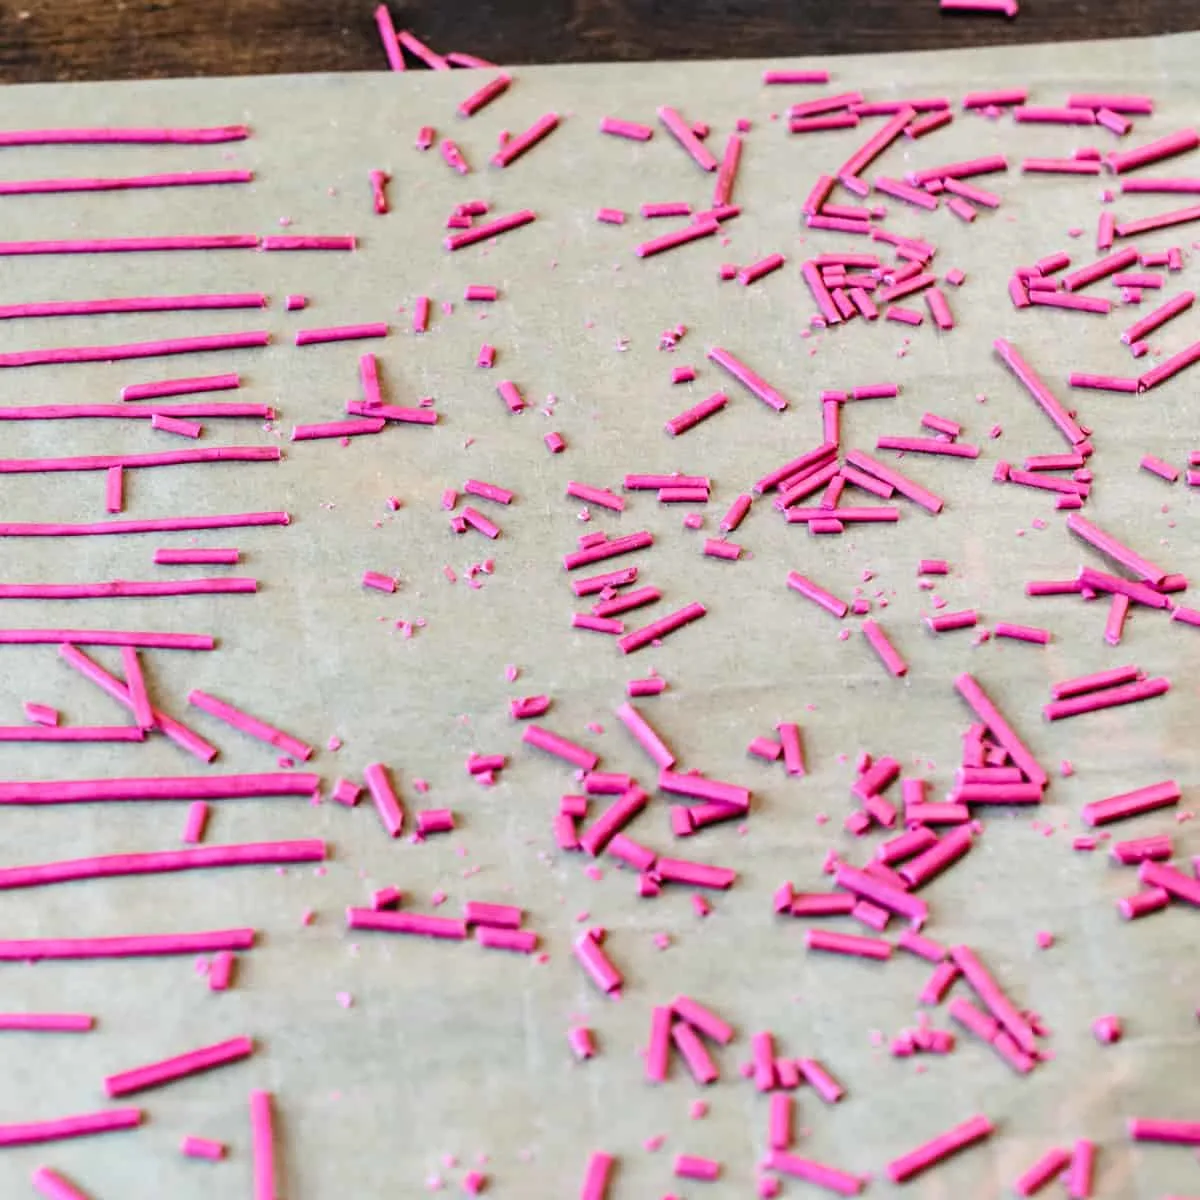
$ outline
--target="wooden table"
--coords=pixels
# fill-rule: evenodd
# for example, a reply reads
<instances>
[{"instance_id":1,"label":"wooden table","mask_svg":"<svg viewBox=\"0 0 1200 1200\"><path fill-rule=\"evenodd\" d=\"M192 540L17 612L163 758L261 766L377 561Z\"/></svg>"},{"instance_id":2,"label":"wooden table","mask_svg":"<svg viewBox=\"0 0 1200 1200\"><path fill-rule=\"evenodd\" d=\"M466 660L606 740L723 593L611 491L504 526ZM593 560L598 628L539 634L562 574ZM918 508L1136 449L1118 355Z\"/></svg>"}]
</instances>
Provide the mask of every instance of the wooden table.
<instances>
[{"instance_id":1,"label":"wooden table","mask_svg":"<svg viewBox=\"0 0 1200 1200\"><path fill-rule=\"evenodd\" d=\"M773 57L1148 35L1200 28L1200 0L1024 0L1016 21L984 15L941 15L936 0L475 0L463 4L436 0L392 1L396 28L408 28L441 52L467 51L503 64L669 58ZM383 69L385 64L373 19L374 0L9 0L0 7L0 77L11 82Z\"/></svg>"}]
</instances>

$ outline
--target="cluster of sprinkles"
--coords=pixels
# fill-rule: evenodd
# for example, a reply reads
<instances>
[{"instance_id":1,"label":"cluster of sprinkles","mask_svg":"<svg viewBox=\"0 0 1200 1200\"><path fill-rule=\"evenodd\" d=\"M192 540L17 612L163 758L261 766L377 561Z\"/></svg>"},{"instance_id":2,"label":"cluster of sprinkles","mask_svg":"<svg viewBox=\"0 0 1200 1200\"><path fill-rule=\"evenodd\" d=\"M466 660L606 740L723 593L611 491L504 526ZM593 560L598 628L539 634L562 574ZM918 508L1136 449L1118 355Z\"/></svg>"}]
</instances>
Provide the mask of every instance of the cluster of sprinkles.
<instances>
[{"instance_id":1,"label":"cluster of sprinkles","mask_svg":"<svg viewBox=\"0 0 1200 1200\"><path fill-rule=\"evenodd\" d=\"M908 403L898 382L849 379L800 402L802 386L723 334L666 375L672 388L702 388L663 423L673 469L565 479L561 494L585 529L561 555L560 620L582 653L605 649L619 661L653 648L702 645L713 583L678 593L655 567L659 533L592 529L593 516L669 510L700 532L721 485L735 488L695 557L726 580L754 556L742 525L801 526L803 569L778 569L774 586L822 613L880 688L902 688L916 639L1020 642L1048 664L1042 721L1084 726L1099 713L1168 696L1173 686L1127 646L1130 663L1065 678L1052 629L970 607L949 610L936 588L971 582L965 563L923 557L914 570L930 610L908 626L839 577L830 547L943 514L947 501L921 480L932 461L982 487L989 441L952 416ZM1139 399L1200 364L1200 343L1172 337L1196 300L1175 281L1188 263L1185 245L1147 248L1151 235L1200 222L1200 204L1124 221L1116 216L1117 195L1200 195L1200 180L1137 174L1200 149L1195 129L1142 140L1136 126L1155 112L1151 96L1082 92L1045 106L1018 86L946 97L875 100L849 90L791 103L784 128L817 155L822 133L870 129L847 159L817 176L799 206L807 258L779 248L719 268L720 287L764 289L790 268L812 304L805 336L885 322L937 339L955 336L955 298L976 284L926 239L896 232L891 215L984 226L1008 205L1007 176L1067 175L1106 181L1092 254L1041 247L1006 280L1017 319L1088 320L1151 304L1112 339L1135 363L1124 376L1073 370L1069 387ZM1021 999L1028 982L1013 964L989 965L975 945L935 937L939 912L926 887L979 861L990 813L1039 810L1053 777L1025 735L1037 714L989 680L964 671L944 682L959 704L961 756L941 797L905 747L856 754L841 831L816 876L781 880L762 919L799 933L813 973L841 959L875 973L926 963L914 1023L878 1044L922 1069L973 1044L1018 1077L1053 1071L1052 1030ZM322 748L237 701L237 682L172 694L147 667L159 654L216 652L213 633L100 628L2 628L0 644L39 647L119 705L123 723L71 725L54 706L27 699L22 723L0 725L0 743L141 744L164 737L191 759L192 774L0 779L0 806L183 804L179 846L0 866L0 893L142 875L324 864L335 855L324 838L209 842L212 801L293 798L365 810L383 838L423 843L459 832L461 813L423 805L430 785L378 760L330 780L306 767ZM277 421L276 406L225 399L243 386L235 371L128 383L114 402L77 398L0 406L0 421L65 423L142 421L150 451L0 458L0 475L65 475L95 507L95 521L0 521L0 538L68 538L259 529L286 537L288 511L123 517L142 472L185 466L224 476L366 439L438 437L439 411L429 395L399 403L383 351L402 323L369 311L354 323L293 328L290 351L304 357L341 342L364 343L345 404L262 445L209 445L207 421ZM668 681L647 663L619 697L596 698L597 716L613 715L641 767L635 775L607 768L599 751L561 720L549 693L508 699L509 744L470 750L464 776L475 787L495 788L517 756L538 755L561 774L561 793L544 811L544 843L596 881L608 867L640 901L680 892L703 919L740 880L722 852L681 855L662 846L724 825L744 832L759 802L750 786L712 774L653 707ZM706 999L671 992L634 971L630 926L582 914L569 946L581 989L606 1005L637 989L648 1001L639 1084L737 1087L725 1048L747 1047L740 1075L760 1097L762 1151L752 1184L761 1198L782 1195L787 1181L843 1197L912 1180L1004 1133L1005 1119L974 1112L886 1162L849 1149L833 1163L808 1155L803 1105L852 1105L856 1083L836 1053L774 1028L744 1031ZM1043 452L991 463L990 482L1046 503L1063 530L1061 578L1023 580L1026 599L1095 606L1098 643L1121 647L1130 618L1200 628L1200 611L1181 602L1188 578L1149 557L1143 538L1091 518L1093 431L1014 342L996 336L990 368L1008 374L1046 420ZM707 122L668 104L601 120L599 134L628 143L668 142L682 178L712 180L701 201L646 198L634 213L603 205L590 214L634 261L692 253L744 217L739 175L755 130L741 117L721 140ZM547 962L562 940L521 903L471 899L446 912L444 891L421 897L387 884L339 914L342 927L398 946L429 938L484 963ZM2 938L0 963L198 956L209 992L234 990L258 929ZM155 545L155 578L0 582L0 601L258 597L256 576L178 572L239 566L239 546ZM187 234L0 241L0 256L370 252L370 235ZM519 480L501 469L444 483L434 520L482 559L444 579L480 591L497 570L523 502ZM0 319L35 331L58 318L307 309L309 296L251 291L76 298L0 305ZM977 117L1014 126L1066 126L1108 145L1013 162L1000 153L901 172L897 150ZM1129 880L1114 906L1123 922L1200 902L1195 866L1180 867L1175 837L1135 824L1107 855ZM0 368L13 371L202 354L250 356L273 343L267 329L0 352ZM686 471L688 449L749 405L766 421L801 410L807 440L765 457L760 478L728 481ZM253 1200L291 1194L275 1120L289 1096L255 1087L243 1093L246 1134L237 1145L190 1132L177 1152L208 1164L247 1159ZM461 177L521 171L520 160L578 136L569 114L549 111L504 134L487 155L429 125L414 132L428 169ZM486 75L445 117L458 130L520 88L518 75L465 53L439 54L378 7L374 15L389 66ZM269 1048L243 1033L120 1068L95 1082L109 1101L260 1061ZM216 147L250 140L249 126L49 129L0 132L0 150L57 146ZM0 197L252 184L250 169L192 169L148 174L6 180ZM1081 1113L1075 1138L1041 1151L1010 1184L1024 1198L1059 1180L1073 1200L1097 1195L1099 1131ZM1082 805L1073 850L1094 853L1111 836L1106 827L1181 809L1181 783L1155 777ZM136 1106L0 1125L0 1148L138 1130L154 1116L152 1096ZM465 198L444 219L443 252L466 258L540 220L538 211ZM762 724L745 749L754 769L797 787L810 774L810 738L794 711ZM508 421L537 406L498 334L470 352L489 404ZM104 1036L104 1021L86 1012L0 1012L0 1032ZM576 1163L580 1200L619 1200L622 1155L597 1146ZM362 169L364 223L400 212L408 202L385 167ZM1133 1143L1200 1144L1200 1120L1128 1116ZM698 1139L671 1159L672 1177L703 1184L730 1179L731 1170ZM559 1052L578 1069L616 1049L576 1014L560 1033ZM455 304L419 294L402 310L414 353ZM1138 468L1164 485L1200 486L1200 449L1178 464L1147 451ZM212 737L255 744L277 769L230 773ZM346 587L394 597L405 582L388 563L364 563ZM482 268L460 302L484 318L511 298ZM55 1166L37 1165L30 1186L49 1200L90 1195ZM462 1194L521 1194L522 1185L474 1168L460 1173ZM859 405L897 415L865 449L849 436ZM938 0L943 12L1017 16L1017 0ZM830 86L826 70L768 69L769 88ZM1122 1015L1101 1012L1087 1034L1106 1048L1126 1038ZM660 351L691 347L696 333L679 323L659 335ZM571 458L567 438L551 429L536 453ZM119 674L94 658L97 647L120 654ZM425 622L396 622L406 640Z\"/></svg>"}]
</instances>

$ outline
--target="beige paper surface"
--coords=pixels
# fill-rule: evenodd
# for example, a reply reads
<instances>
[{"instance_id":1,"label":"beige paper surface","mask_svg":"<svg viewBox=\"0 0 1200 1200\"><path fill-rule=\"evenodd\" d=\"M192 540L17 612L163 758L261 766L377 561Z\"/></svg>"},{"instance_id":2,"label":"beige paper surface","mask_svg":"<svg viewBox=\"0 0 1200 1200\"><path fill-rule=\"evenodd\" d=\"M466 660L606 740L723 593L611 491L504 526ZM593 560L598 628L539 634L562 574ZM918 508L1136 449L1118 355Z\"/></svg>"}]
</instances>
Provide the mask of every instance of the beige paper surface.
<instances>
[{"instance_id":1,"label":"beige paper surface","mask_svg":"<svg viewBox=\"0 0 1200 1200\"><path fill-rule=\"evenodd\" d=\"M1124 1117L1200 1115L1190 1061L1200 980L1187 910L1123 925L1112 902L1137 888L1131 872L1069 849L1082 803L1171 776L1195 789L1195 631L1137 612L1118 650L1102 642L1106 604L1024 598L1023 582L1103 564L1069 536L1049 496L990 484L995 461L1063 450L1062 438L989 351L993 337L1009 337L1096 434L1091 517L1173 571L1197 573L1191 498L1136 469L1145 451L1181 464L1194 444L1194 372L1143 398L1069 392L1070 369L1134 373L1117 333L1152 303L1108 317L1012 310L1004 289L1009 270L1061 248L1090 262L1102 179L991 177L1005 204L971 226L892 203L888 226L938 244L937 270L964 269L953 334L880 323L802 338L812 308L797 263L856 239L798 231L799 202L875 127L792 139L771 115L822 89L761 88L759 63L521 69L509 94L468 123L452 116L475 76L346 76L7 88L5 127L250 123L253 139L233 146L4 149L3 179L251 166L253 186L2 200L3 239L228 233L358 234L356 254L189 253L3 259L0 303L159 293L264 290L267 311L0 322L0 351L265 328L267 351L0 372L0 403L113 403L128 382L238 369L242 399L278 405L279 423L208 421L202 445L283 444L282 464L146 469L127 478L128 518L287 509L288 529L3 542L5 582L146 579L205 572L151 565L157 545L239 546L258 596L3 604L2 624L213 632L217 652L144 655L153 700L221 746L214 772L273 770L274 754L187 707L188 690L204 688L312 742L326 787L377 759L391 763L408 808L452 807L460 829L418 845L387 840L373 811L285 799L215 803L208 842L327 837L328 870L254 868L54 886L0 897L5 937L109 935L254 926L261 934L227 994L212 996L188 959L2 967L0 1009L93 1011L100 1027L82 1038L3 1034L0 1122L39 1119L104 1107L103 1076L242 1033L260 1041L254 1060L146 1094L140 1132L0 1154L0 1196L24 1196L32 1167L50 1162L101 1200L250 1196L247 1090L276 1094L281 1199L417 1196L434 1174L456 1195L465 1169L479 1166L497 1197L573 1197L593 1148L620 1157L615 1197L751 1195L768 1106L738 1074L754 1030L773 1029L780 1055L819 1057L849 1090L836 1110L799 1091L797 1153L865 1173L979 1110L1000 1126L994 1140L908 1188L919 1197L998 1197L1046 1147L1085 1135L1100 1143L1098 1196L1135 1198L1195 1190L1195 1157L1183 1149L1127 1150ZM884 966L805 955L802 924L772 917L770 895L784 878L815 891L831 844L861 863L880 838L854 842L841 832L855 753L891 754L947 789L970 716L951 686L962 670L975 673L1054 777L1038 818L997 812L970 858L927 889L934 938L973 945L1017 1003L1043 1015L1054 1059L1023 1080L966 1035L949 1059L891 1060L885 1041L909 1025L929 966L903 954ZM643 707L685 766L754 788L751 820L675 843L662 794L628 832L660 851L736 867L740 881L702 921L682 887L639 902L632 873L556 852L549 827L571 770L521 746L508 699L550 693L545 726L597 749L604 767L653 783L652 766L613 717L627 680L656 668L671 686ZM871 450L879 434L915 434L926 409L962 422L979 462L905 460L901 468L948 499L938 519L904 503L901 523L814 540L760 502L736 537L749 556L733 564L700 556L728 503L764 472L820 441L820 389L899 382L901 398L846 407L845 444ZM1171 40L836 60L831 90L861 88L873 99L1028 83L1036 103L1060 104L1069 90L1147 90L1160 106L1132 135L1139 141L1195 123L1194 36ZM716 239L641 262L632 247L672 223L596 224L594 209L682 199L706 208L712 184L661 130L641 146L597 134L603 114L650 122L662 102L712 124L718 151L739 115L753 119L735 194L744 214ZM648 529L658 541L635 561L664 597L651 616L699 599L707 619L626 660L606 636L569 629L574 603L560 561L581 533ZM4 810L0 866L176 846L187 806L179 803ZM469 898L519 904L543 939L547 963L461 945L344 932L342 910L395 883L413 910L456 915ZM677 1062L666 1086L644 1084L640 1056L652 1007L682 992L710 1005L738 1027L716 1087L702 1094ZM987 153L1062 155L1111 134L965 117L878 162L886 174ZM121 710L45 648L4 648L1 724L18 724L24 700L58 705L71 723L118 723ZM19 779L204 772L158 736L140 747L0 747L0 777ZM437 428L390 427L378 438L288 445L292 424L339 418L364 349L378 353L387 401L436 397ZM1049 727L1039 717L1051 681L1128 661L1175 683L1167 699ZM16 457L149 451L186 443L128 422L5 424L4 454ZM643 492L618 516L564 498L568 478L618 490L625 472L707 472L715 482L702 533ZM3 478L4 520L103 521L103 473ZM936 555L954 566L935 592L954 608L1052 629L1049 648L926 634L916 560ZM859 634L785 589L793 568L848 598L861 592L911 665L904 681L888 677ZM475 502L504 529L496 543L450 534L440 495L471 476L514 489L511 509ZM440 245L452 206L480 197L498 214L532 206L537 224L450 256ZM745 744L783 719L802 723L812 773L798 782L745 756ZM598 995L570 955L584 923L601 924L628 985L619 1003ZM549 140L502 173L485 167L501 128L518 131L552 108L565 119ZM778 416L703 359L712 343L739 354L792 401ZM296 349L296 328L388 320L387 341ZM717 281L717 266L779 251L788 267L749 289ZM457 140L475 171L463 179L412 143L425 122ZM720 388L729 408L678 441L662 435L664 420ZM182 1160L176 1145L188 1133L228 1141L230 1161L213 1166ZM719 1184L671 1180L675 1153L719 1158ZM480 788L463 769L472 750L510 756L498 787ZM1197 835L1167 815L1134 822L1129 836L1171 831L1184 863ZM573 1063L564 1036L579 1021L596 1030L599 1057ZM1089 1021L1112 1011L1128 1024L1124 1043L1097 1047ZM390 171L391 214L369 211L368 169ZM1116 212L1131 217L1174 207L1166 197L1118 197ZM1172 353L1195 337L1191 315L1151 341ZM430 332L414 337L409 317L417 294L435 299ZM394 597L362 590L364 569L398 575ZM531 407L513 418L494 389L515 380ZM498 304L463 305L468 283L498 285ZM1139 241L1147 249L1187 243L1188 228ZM661 331L688 326L674 354L657 349ZM695 364L695 384L671 387L671 367ZM493 371L473 365L483 341L498 347ZM570 448L551 458L541 438L553 429ZM468 587L468 568L489 558L495 570ZM310 297L305 313L283 312L290 292Z\"/></svg>"}]
</instances>

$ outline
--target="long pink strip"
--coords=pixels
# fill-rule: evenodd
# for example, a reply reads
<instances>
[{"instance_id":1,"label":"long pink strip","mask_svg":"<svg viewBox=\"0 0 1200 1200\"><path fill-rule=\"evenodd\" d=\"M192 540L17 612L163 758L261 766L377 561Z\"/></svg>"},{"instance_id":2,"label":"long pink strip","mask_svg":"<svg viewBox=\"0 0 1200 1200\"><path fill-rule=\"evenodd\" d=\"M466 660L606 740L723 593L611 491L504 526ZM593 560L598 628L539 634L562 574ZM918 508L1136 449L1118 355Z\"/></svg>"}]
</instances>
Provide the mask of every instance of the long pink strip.
<instances>
[{"instance_id":1,"label":"long pink strip","mask_svg":"<svg viewBox=\"0 0 1200 1200\"><path fill-rule=\"evenodd\" d=\"M295 758L306 761L313 755L313 747L258 719L198 689L190 692L187 699L190 704L224 721L243 732L278 748Z\"/></svg>"},{"instance_id":2,"label":"long pink strip","mask_svg":"<svg viewBox=\"0 0 1200 1200\"><path fill-rule=\"evenodd\" d=\"M320 788L320 776L279 771L255 774L110 778L90 780L0 781L0 804L56 804L90 802L240 799L294 796L310 796Z\"/></svg>"},{"instance_id":3,"label":"long pink strip","mask_svg":"<svg viewBox=\"0 0 1200 1200\"><path fill-rule=\"evenodd\" d=\"M245 124L213 127L149 128L76 128L6 131L0 133L0 145L5 147L80 144L185 144L189 145L218 144L248 139L250 132Z\"/></svg>"},{"instance_id":4,"label":"long pink strip","mask_svg":"<svg viewBox=\"0 0 1200 1200\"><path fill-rule=\"evenodd\" d=\"M249 1097L253 1172L253 1190L254 1200L277 1200L275 1176L274 1135L271 1092L259 1090L252 1090Z\"/></svg>"},{"instance_id":5,"label":"long pink strip","mask_svg":"<svg viewBox=\"0 0 1200 1200\"><path fill-rule=\"evenodd\" d=\"M82 301L67 301L21 304L0 306L0 319L132 313L262 308L267 306L267 296L261 293L230 293L169 296L150 296Z\"/></svg>"},{"instance_id":6,"label":"long pink strip","mask_svg":"<svg viewBox=\"0 0 1200 1200\"><path fill-rule=\"evenodd\" d=\"M0 1013L0 1030L7 1031L48 1032L86 1032L94 1029L95 1019L89 1014L22 1013Z\"/></svg>"},{"instance_id":7,"label":"long pink strip","mask_svg":"<svg viewBox=\"0 0 1200 1200\"><path fill-rule=\"evenodd\" d=\"M205 1047L149 1065L106 1077L104 1081L105 1092L111 1098L119 1098L184 1078L247 1058L254 1052L254 1044L251 1038L243 1036Z\"/></svg>"},{"instance_id":8,"label":"long pink strip","mask_svg":"<svg viewBox=\"0 0 1200 1200\"><path fill-rule=\"evenodd\" d=\"M143 1114L140 1108L121 1108L37 1122L0 1125L0 1147L19 1146L67 1139L135 1128L140 1124Z\"/></svg>"},{"instance_id":9,"label":"long pink strip","mask_svg":"<svg viewBox=\"0 0 1200 1200\"><path fill-rule=\"evenodd\" d=\"M782 411L787 408L787 401L781 394L744 363L729 352L718 346L712 346L707 353L707 357L730 374L767 405L777 411Z\"/></svg>"},{"instance_id":10,"label":"long pink strip","mask_svg":"<svg viewBox=\"0 0 1200 1200\"><path fill-rule=\"evenodd\" d=\"M250 578L231 578L222 579L206 578L172 581L112 581L87 584L0 584L0 599L92 599L122 597L166 597L192 595L251 594L257 592L257 581Z\"/></svg>"},{"instance_id":11,"label":"long pink strip","mask_svg":"<svg viewBox=\"0 0 1200 1200\"><path fill-rule=\"evenodd\" d=\"M287 512L262 512L203 517L166 518L145 520L113 521L89 524L0 522L0 537L93 536L137 533L186 531L283 525L291 523Z\"/></svg>"},{"instance_id":12,"label":"long pink strip","mask_svg":"<svg viewBox=\"0 0 1200 1200\"><path fill-rule=\"evenodd\" d=\"M137 468L182 465L210 462L247 462L278 461L283 457L280 448L272 446L229 446L200 449L120 455L103 455L40 459L0 459L0 474L73 471L106 470L111 467Z\"/></svg>"},{"instance_id":13,"label":"long pink strip","mask_svg":"<svg viewBox=\"0 0 1200 1200\"><path fill-rule=\"evenodd\" d=\"M0 962L33 962L45 960L74 960L199 954L228 950L246 950L252 948L256 933L251 927L189 934L139 935L93 938L33 939L0 940ZM0 1125L0 1146L14 1143L5 1140L5 1127Z\"/></svg>"},{"instance_id":14,"label":"long pink strip","mask_svg":"<svg viewBox=\"0 0 1200 1200\"><path fill-rule=\"evenodd\" d=\"M215 639L208 635L106 630L72 630L50 628L46 629L0 629L0 645L30 645L72 643L79 645L137 646L146 648L209 651L215 648Z\"/></svg>"},{"instance_id":15,"label":"long pink strip","mask_svg":"<svg viewBox=\"0 0 1200 1200\"><path fill-rule=\"evenodd\" d=\"M157 415L186 417L247 418L274 419L275 411L271 406L262 404L197 404L186 403L166 406L142 405L55 404L0 407L0 421L21 420L106 419L150 420Z\"/></svg>"},{"instance_id":16,"label":"long pink strip","mask_svg":"<svg viewBox=\"0 0 1200 1200\"><path fill-rule=\"evenodd\" d=\"M111 696L132 711L133 701L128 687L74 646L65 643L60 646L60 656L69 664ZM217 755L217 749L187 727L156 709L152 709L154 723L164 734L178 745L204 762L211 762Z\"/></svg>"},{"instance_id":17,"label":"long pink strip","mask_svg":"<svg viewBox=\"0 0 1200 1200\"><path fill-rule=\"evenodd\" d=\"M247 170L214 170L164 173L140 176L30 179L0 182L0 195L20 195L89 192L250 183L254 180L254 172Z\"/></svg>"},{"instance_id":18,"label":"long pink strip","mask_svg":"<svg viewBox=\"0 0 1200 1200\"><path fill-rule=\"evenodd\" d=\"M207 236L150 237L101 239L55 240L12 242L0 242L0 256L14 256L72 254L182 251L232 249L258 249L261 240L255 235L215 235Z\"/></svg>"},{"instance_id":19,"label":"long pink strip","mask_svg":"<svg viewBox=\"0 0 1200 1200\"><path fill-rule=\"evenodd\" d=\"M201 336L105 346L86 346L7 353L0 355L0 367L5 367L111 361L261 347L269 344L270 336L266 331Z\"/></svg>"},{"instance_id":20,"label":"long pink strip","mask_svg":"<svg viewBox=\"0 0 1200 1200\"><path fill-rule=\"evenodd\" d=\"M285 841L206 846L181 850L91 857L17 868L0 868L0 891L90 879L165 873L220 867L290 864L325 861L326 844L318 840Z\"/></svg>"},{"instance_id":21,"label":"long pink strip","mask_svg":"<svg viewBox=\"0 0 1200 1200\"><path fill-rule=\"evenodd\" d=\"M1126 329L1121 335L1122 344L1131 345L1142 340L1175 316L1190 308L1196 299L1195 292L1185 291L1162 305Z\"/></svg>"}]
</instances>

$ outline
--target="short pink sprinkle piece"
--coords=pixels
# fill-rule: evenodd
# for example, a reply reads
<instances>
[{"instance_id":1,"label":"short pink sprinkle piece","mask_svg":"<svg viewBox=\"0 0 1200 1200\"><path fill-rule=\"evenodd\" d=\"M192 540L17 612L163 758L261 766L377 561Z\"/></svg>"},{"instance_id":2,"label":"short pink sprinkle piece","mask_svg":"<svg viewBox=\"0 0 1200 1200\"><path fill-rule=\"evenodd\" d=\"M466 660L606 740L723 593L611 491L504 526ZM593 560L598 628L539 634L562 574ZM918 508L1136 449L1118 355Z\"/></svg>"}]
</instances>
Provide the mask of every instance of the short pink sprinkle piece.
<instances>
[{"instance_id":1,"label":"short pink sprinkle piece","mask_svg":"<svg viewBox=\"0 0 1200 1200\"><path fill-rule=\"evenodd\" d=\"M772 1149L765 1158L765 1165L770 1169L843 1196L855 1196L860 1195L867 1182L859 1176L779 1149Z\"/></svg>"},{"instance_id":2,"label":"short pink sprinkle piece","mask_svg":"<svg viewBox=\"0 0 1200 1200\"><path fill-rule=\"evenodd\" d=\"M34 1170L31 1177L31 1182L35 1191L46 1200L89 1200L88 1196L59 1173L42 1165Z\"/></svg>"},{"instance_id":3,"label":"short pink sprinkle piece","mask_svg":"<svg viewBox=\"0 0 1200 1200\"><path fill-rule=\"evenodd\" d=\"M787 401L782 395L739 359L728 351L718 346L712 346L707 353L707 357L730 374L767 405L777 411L783 411L787 406Z\"/></svg>"},{"instance_id":4,"label":"short pink sprinkle piece","mask_svg":"<svg viewBox=\"0 0 1200 1200\"><path fill-rule=\"evenodd\" d=\"M458 919L417 913L380 911L361 908L347 908L346 913L346 927L351 930L366 930L399 934L430 937L438 940L463 941L469 936L466 922Z\"/></svg>"},{"instance_id":5,"label":"short pink sprinkle piece","mask_svg":"<svg viewBox=\"0 0 1200 1200\"><path fill-rule=\"evenodd\" d=\"M992 631L995 637L1021 641L1043 645L1049 644L1051 637L1050 631L1044 629L1005 622L997 622Z\"/></svg>"},{"instance_id":6,"label":"short pink sprinkle piece","mask_svg":"<svg viewBox=\"0 0 1200 1200\"><path fill-rule=\"evenodd\" d=\"M814 929L808 929L804 937L807 949L851 956L883 960L890 958L892 951L892 945L885 940Z\"/></svg>"},{"instance_id":7,"label":"short pink sprinkle piece","mask_svg":"<svg viewBox=\"0 0 1200 1200\"><path fill-rule=\"evenodd\" d=\"M27 1013L0 1013L0 1031L48 1032L59 1033L77 1033L91 1031L95 1025L95 1020L91 1015L82 1014Z\"/></svg>"},{"instance_id":8,"label":"short pink sprinkle piece","mask_svg":"<svg viewBox=\"0 0 1200 1200\"><path fill-rule=\"evenodd\" d=\"M862 624L862 632L884 665L893 676L900 677L906 675L908 668L906 662L878 624L870 618L865 618Z\"/></svg>"},{"instance_id":9,"label":"short pink sprinkle piece","mask_svg":"<svg viewBox=\"0 0 1200 1200\"><path fill-rule=\"evenodd\" d=\"M1071 1153L1065 1149L1056 1146L1048 1151L1017 1179L1013 1186L1014 1193L1021 1197L1030 1197L1035 1195L1065 1171L1071 1161Z\"/></svg>"},{"instance_id":10,"label":"short pink sprinkle piece","mask_svg":"<svg viewBox=\"0 0 1200 1200\"><path fill-rule=\"evenodd\" d=\"M393 785L388 769L384 764L376 762L368 765L364 768L364 779L385 830L391 838L398 837L402 831L404 818L403 810Z\"/></svg>"},{"instance_id":11,"label":"short pink sprinkle piece","mask_svg":"<svg viewBox=\"0 0 1200 1200\"><path fill-rule=\"evenodd\" d=\"M623 137L631 140L644 141L650 140L653 135L653 129L648 126L612 117L606 117L601 120L600 128L602 132L615 136Z\"/></svg>"},{"instance_id":12,"label":"short pink sprinkle piece","mask_svg":"<svg viewBox=\"0 0 1200 1200\"><path fill-rule=\"evenodd\" d=\"M183 1155L187 1157L201 1159L209 1161L218 1161L224 1158L226 1153L226 1146L220 1142L191 1135L183 1137L180 1148Z\"/></svg>"},{"instance_id":13,"label":"short pink sprinkle piece","mask_svg":"<svg viewBox=\"0 0 1200 1200\"><path fill-rule=\"evenodd\" d=\"M718 392L666 422L665 431L672 436L677 436L697 425L702 421L723 409L729 401L725 394Z\"/></svg>"},{"instance_id":14,"label":"short pink sprinkle piece","mask_svg":"<svg viewBox=\"0 0 1200 1200\"><path fill-rule=\"evenodd\" d=\"M716 1181L720 1176L720 1165L717 1161L692 1155L679 1154L675 1160L673 1170L674 1175L679 1178L686 1178L707 1181Z\"/></svg>"},{"instance_id":15,"label":"short pink sprinkle piece","mask_svg":"<svg viewBox=\"0 0 1200 1200\"><path fill-rule=\"evenodd\" d=\"M182 839L185 843L193 845L198 844L202 841L209 813L209 805L204 801L194 801L188 808Z\"/></svg>"},{"instance_id":16,"label":"short pink sprinkle piece","mask_svg":"<svg viewBox=\"0 0 1200 1200\"><path fill-rule=\"evenodd\" d=\"M580 1200L609 1200L609 1185L615 1161L612 1156L600 1151L594 1151L589 1157L580 1194Z\"/></svg>"},{"instance_id":17,"label":"short pink sprinkle piece","mask_svg":"<svg viewBox=\"0 0 1200 1200\"><path fill-rule=\"evenodd\" d=\"M610 995L618 994L623 985L623 977L608 957L592 933L587 931L573 943L574 954L595 984L603 992Z\"/></svg>"},{"instance_id":18,"label":"short pink sprinkle piece","mask_svg":"<svg viewBox=\"0 0 1200 1200\"><path fill-rule=\"evenodd\" d=\"M590 771L595 768L599 760L598 755L587 749L537 725L532 724L525 727L522 734L522 741L536 748L561 759L582 770Z\"/></svg>"}]
</instances>

